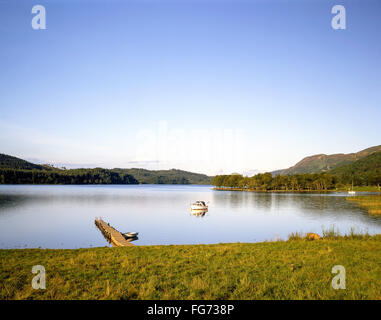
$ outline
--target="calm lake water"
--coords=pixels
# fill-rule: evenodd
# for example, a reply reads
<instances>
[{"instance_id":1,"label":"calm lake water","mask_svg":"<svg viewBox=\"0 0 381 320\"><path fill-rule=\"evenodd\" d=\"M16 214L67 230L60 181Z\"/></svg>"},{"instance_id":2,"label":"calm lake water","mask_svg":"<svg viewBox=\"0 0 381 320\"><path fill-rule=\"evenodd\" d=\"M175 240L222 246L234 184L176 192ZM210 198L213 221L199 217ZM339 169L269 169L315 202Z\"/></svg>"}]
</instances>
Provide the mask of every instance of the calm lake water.
<instances>
[{"instance_id":1,"label":"calm lake water","mask_svg":"<svg viewBox=\"0 0 381 320\"><path fill-rule=\"evenodd\" d=\"M121 232L139 231L139 240L135 241L135 245L166 244L190 244L232 242L255 242L280 238L286 239L289 234L296 231L321 233L323 226L326 230L334 225L342 233L348 232L352 226L358 231L367 231L372 234L381 232L381 219L369 216L365 210L358 208L356 204L346 201L344 193L318 194L264 193L213 191L211 186L165 185L131 185L115 186L111 185L63 186L0 185L0 248L40 247L45 248L76 248L109 245L94 224L94 218L100 216ZM209 211L202 218L190 214L190 203L197 200L209 201Z\"/></svg>"}]
</instances>

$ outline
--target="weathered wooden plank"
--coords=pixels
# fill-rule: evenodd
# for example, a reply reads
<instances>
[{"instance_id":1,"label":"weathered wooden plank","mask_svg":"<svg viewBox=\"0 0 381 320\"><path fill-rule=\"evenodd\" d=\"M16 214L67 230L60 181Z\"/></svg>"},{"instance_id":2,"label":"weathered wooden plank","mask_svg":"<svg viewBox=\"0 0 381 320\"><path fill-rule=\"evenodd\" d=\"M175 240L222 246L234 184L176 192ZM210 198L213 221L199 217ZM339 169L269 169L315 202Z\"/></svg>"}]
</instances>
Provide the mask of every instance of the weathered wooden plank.
<instances>
[{"instance_id":1,"label":"weathered wooden plank","mask_svg":"<svg viewBox=\"0 0 381 320\"><path fill-rule=\"evenodd\" d=\"M115 246L135 246L131 242L127 241L121 233L107 223L98 217L95 221L96 226L97 226L105 237Z\"/></svg>"}]
</instances>

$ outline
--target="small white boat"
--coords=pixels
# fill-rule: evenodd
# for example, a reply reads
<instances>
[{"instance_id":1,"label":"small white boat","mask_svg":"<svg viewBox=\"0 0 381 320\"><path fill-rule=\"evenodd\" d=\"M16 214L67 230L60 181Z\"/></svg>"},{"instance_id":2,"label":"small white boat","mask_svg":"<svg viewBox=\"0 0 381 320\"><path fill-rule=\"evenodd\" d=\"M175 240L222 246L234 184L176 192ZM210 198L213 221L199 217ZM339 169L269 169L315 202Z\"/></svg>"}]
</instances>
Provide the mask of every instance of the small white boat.
<instances>
[{"instance_id":1,"label":"small white boat","mask_svg":"<svg viewBox=\"0 0 381 320\"><path fill-rule=\"evenodd\" d=\"M124 233L123 235L128 238L134 238L138 236L138 232L126 232L128 233Z\"/></svg>"},{"instance_id":2,"label":"small white boat","mask_svg":"<svg viewBox=\"0 0 381 320\"><path fill-rule=\"evenodd\" d=\"M204 201L197 201L191 204L191 210L208 210L208 207Z\"/></svg>"},{"instance_id":3,"label":"small white boat","mask_svg":"<svg viewBox=\"0 0 381 320\"><path fill-rule=\"evenodd\" d=\"M348 194L351 195L355 195L356 193L353 189L353 179L352 182L352 189L348 191Z\"/></svg>"}]
</instances>

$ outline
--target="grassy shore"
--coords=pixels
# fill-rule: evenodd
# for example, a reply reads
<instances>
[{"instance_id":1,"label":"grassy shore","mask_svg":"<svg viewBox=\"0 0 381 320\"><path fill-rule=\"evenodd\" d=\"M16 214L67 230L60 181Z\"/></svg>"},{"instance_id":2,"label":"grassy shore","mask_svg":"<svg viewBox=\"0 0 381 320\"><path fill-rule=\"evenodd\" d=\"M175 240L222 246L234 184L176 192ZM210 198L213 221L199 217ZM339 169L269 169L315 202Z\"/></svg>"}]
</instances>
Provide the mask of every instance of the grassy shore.
<instances>
[{"instance_id":1,"label":"grassy shore","mask_svg":"<svg viewBox=\"0 0 381 320\"><path fill-rule=\"evenodd\" d=\"M371 195L369 196L362 196L348 197L347 200L356 202L358 205L366 209L372 215L381 215L381 196L379 195Z\"/></svg>"},{"instance_id":2,"label":"grassy shore","mask_svg":"<svg viewBox=\"0 0 381 320\"><path fill-rule=\"evenodd\" d=\"M360 186L356 187L356 185L353 189L354 191L363 192L381 192L381 190L379 186ZM346 189L342 191L347 191L351 188L346 188Z\"/></svg>"},{"instance_id":3,"label":"grassy shore","mask_svg":"<svg viewBox=\"0 0 381 320\"><path fill-rule=\"evenodd\" d=\"M95 248L72 250L24 249L0 250L0 299L381 299L381 236L358 236L338 237L326 235L326 239L308 241L294 234L292 240L249 244L243 243L208 245L145 246L110 248ZM31 281L34 275L31 271L33 265L43 265L46 270L46 290L34 290L31 286ZM343 265L346 270L346 289L334 290L330 284L334 275L331 271L334 265Z\"/></svg>"}]
</instances>

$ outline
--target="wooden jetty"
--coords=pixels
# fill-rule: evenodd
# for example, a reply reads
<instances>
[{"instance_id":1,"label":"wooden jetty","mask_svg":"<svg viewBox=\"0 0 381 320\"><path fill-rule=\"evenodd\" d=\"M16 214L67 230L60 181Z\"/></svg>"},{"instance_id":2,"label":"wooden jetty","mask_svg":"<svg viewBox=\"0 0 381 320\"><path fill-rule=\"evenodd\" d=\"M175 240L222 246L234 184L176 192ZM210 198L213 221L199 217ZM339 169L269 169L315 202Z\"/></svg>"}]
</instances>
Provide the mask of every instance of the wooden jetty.
<instances>
[{"instance_id":1,"label":"wooden jetty","mask_svg":"<svg viewBox=\"0 0 381 320\"><path fill-rule=\"evenodd\" d=\"M96 218L95 221L95 225L97 226L104 236L112 245L117 246L135 246L130 241L126 240L124 236L118 231L100 218Z\"/></svg>"}]
</instances>

